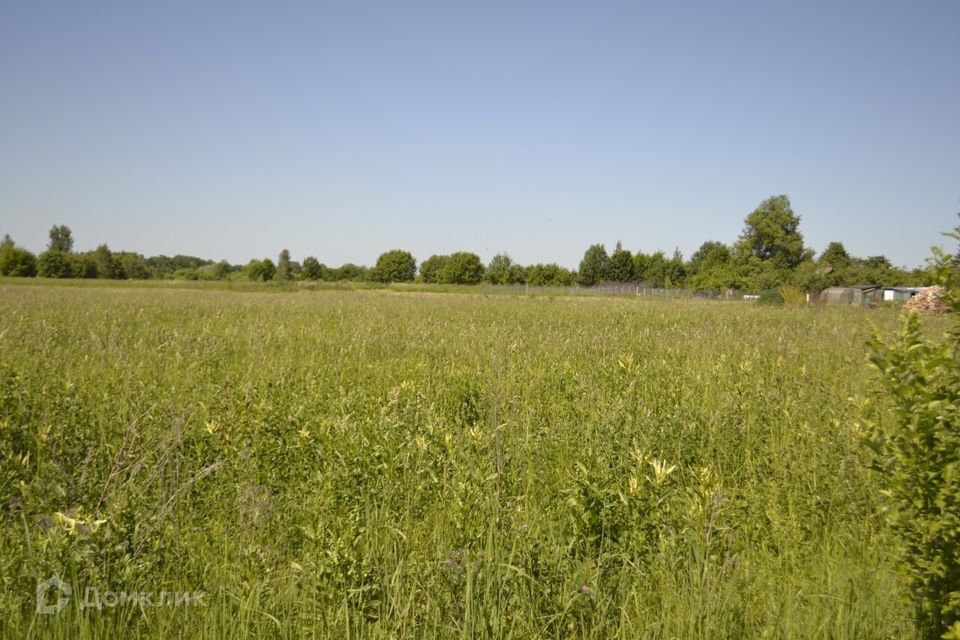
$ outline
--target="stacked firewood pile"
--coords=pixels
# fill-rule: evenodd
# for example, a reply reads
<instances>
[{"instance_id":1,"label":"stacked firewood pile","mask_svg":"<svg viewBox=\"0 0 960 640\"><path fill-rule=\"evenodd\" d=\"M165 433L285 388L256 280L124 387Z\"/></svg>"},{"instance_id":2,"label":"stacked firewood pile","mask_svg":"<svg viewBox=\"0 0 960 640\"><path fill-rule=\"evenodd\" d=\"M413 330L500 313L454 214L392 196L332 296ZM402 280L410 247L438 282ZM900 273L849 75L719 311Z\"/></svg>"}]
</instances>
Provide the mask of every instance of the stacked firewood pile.
<instances>
[{"instance_id":1,"label":"stacked firewood pile","mask_svg":"<svg viewBox=\"0 0 960 640\"><path fill-rule=\"evenodd\" d=\"M944 288L940 286L932 286L923 289L905 303L904 308L908 310L914 310L921 314L938 315L946 314L949 310L949 306Z\"/></svg>"}]
</instances>

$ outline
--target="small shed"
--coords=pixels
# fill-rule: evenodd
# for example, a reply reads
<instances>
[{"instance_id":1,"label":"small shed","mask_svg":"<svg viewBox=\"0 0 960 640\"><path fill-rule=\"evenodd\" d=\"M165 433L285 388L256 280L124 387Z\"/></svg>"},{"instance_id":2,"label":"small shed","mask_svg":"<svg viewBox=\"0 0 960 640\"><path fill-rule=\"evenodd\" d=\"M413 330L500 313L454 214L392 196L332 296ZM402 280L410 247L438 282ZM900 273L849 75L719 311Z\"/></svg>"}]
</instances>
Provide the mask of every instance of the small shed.
<instances>
[{"instance_id":1,"label":"small shed","mask_svg":"<svg viewBox=\"0 0 960 640\"><path fill-rule=\"evenodd\" d=\"M853 304L853 293L852 289L845 287L831 287L822 291L820 295L820 301L829 304Z\"/></svg>"},{"instance_id":2,"label":"small shed","mask_svg":"<svg viewBox=\"0 0 960 640\"><path fill-rule=\"evenodd\" d=\"M921 291L923 287L884 287L883 292L883 301L888 302L905 302Z\"/></svg>"},{"instance_id":3,"label":"small shed","mask_svg":"<svg viewBox=\"0 0 960 640\"><path fill-rule=\"evenodd\" d=\"M879 285L871 285L861 284L847 287L831 287L824 290L820 295L820 301L824 303L833 304L845 304L868 305L874 304L878 302L882 299L882 287Z\"/></svg>"},{"instance_id":4,"label":"small shed","mask_svg":"<svg viewBox=\"0 0 960 640\"><path fill-rule=\"evenodd\" d=\"M876 304L882 300L882 287L879 285L873 285L861 284L850 287L854 290L854 304L865 305Z\"/></svg>"}]
</instances>

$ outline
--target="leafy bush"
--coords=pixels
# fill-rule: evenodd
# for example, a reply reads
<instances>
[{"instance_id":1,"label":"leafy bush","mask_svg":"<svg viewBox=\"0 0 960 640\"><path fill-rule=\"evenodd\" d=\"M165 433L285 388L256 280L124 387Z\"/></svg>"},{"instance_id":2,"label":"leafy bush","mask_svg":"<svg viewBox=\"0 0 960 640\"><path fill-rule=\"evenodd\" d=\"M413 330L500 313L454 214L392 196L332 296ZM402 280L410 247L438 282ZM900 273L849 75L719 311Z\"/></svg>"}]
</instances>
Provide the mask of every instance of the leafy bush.
<instances>
[{"instance_id":1,"label":"leafy bush","mask_svg":"<svg viewBox=\"0 0 960 640\"><path fill-rule=\"evenodd\" d=\"M273 279L276 273L276 268L273 262L267 257L262 260L253 259L247 264L244 270L250 280L259 281L268 281Z\"/></svg>"},{"instance_id":2,"label":"leafy bush","mask_svg":"<svg viewBox=\"0 0 960 640\"><path fill-rule=\"evenodd\" d=\"M921 638L960 638L960 323L955 318L953 326L940 340L925 339L922 334L919 317L910 312L893 342L885 343L877 336L872 341L873 354L871 360L880 372L885 392L892 399L895 411L893 420L875 419L868 424L867 443L875 453L874 468L881 473L890 505L890 523L901 544L901 556L913 602L916 628ZM938 252L937 257L943 281L956 302L957 257Z\"/></svg>"},{"instance_id":3,"label":"leafy bush","mask_svg":"<svg viewBox=\"0 0 960 640\"><path fill-rule=\"evenodd\" d=\"M16 246L9 235L5 235L2 241L0 241L0 275L7 276L34 277L37 273L37 260L35 256L25 249Z\"/></svg>"},{"instance_id":4,"label":"leafy bush","mask_svg":"<svg viewBox=\"0 0 960 640\"><path fill-rule=\"evenodd\" d=\"M780 291L776 289L769 289L769 290L762 291L757 300L757 304L765 306L783 306L785 302L784 297Z\"/></svg>"},{"instance_id":5,"label":"leafy bush","mask_svg":"<svg viewBox=\"0 0 960 640\"><path fill-rule=\"evenodd\" d=\"M915 314L909 314L897 338L890 345L875 340L872 361L881 373L886 391L892 397L895 407L895 419L891 421L878 420L871 425L867 442L876 453L875 468L882 473L892 509L891 524L902 544L902 555L914 602L917 627L924 638L938 638L947 627L960 619L960 402L960 326L955 327L941 343L925 340L921 335L919 319Z\"/></svg>"},{"instance_id":6,"label":"leafy bush","mask_svg":"<svg viewBox=\"0 0 960 640\"><path fill-rule=\"evenodd\" d=\"M48 250L38 256L38 275L50 278L69 278L74 276L74 273L69 254L60 251L52 250Z\"/></svg>"}]
</instances>

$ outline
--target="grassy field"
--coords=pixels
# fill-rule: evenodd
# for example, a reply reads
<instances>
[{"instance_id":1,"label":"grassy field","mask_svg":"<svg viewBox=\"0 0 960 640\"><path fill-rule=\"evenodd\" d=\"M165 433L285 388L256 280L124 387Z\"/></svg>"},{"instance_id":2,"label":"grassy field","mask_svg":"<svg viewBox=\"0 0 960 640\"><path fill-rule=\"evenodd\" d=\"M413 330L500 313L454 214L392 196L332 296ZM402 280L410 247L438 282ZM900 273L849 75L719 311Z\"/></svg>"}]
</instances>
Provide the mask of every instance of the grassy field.
<instances>
[{"instance_id":1,"label":"grassy field","mask_svg":"<svg viewBox=\"0 0 960 640\"><path fill-rule=\"evenodd\" d=\"M898 318L894 310L763 308L744 303L442 294L387 289L356 291L223 290L214 288L39 286L4 282L0 292L0 638L306 638L897 638L909 635L910 622L883 522L877 480L867 468L858 425L864 411L877 411L864 343L872 325L890 330ZM73 592L59 613L37 614L36 584L56 573ZM172 604L163 593L203 594Z\"/></svg>"}]
</instances>

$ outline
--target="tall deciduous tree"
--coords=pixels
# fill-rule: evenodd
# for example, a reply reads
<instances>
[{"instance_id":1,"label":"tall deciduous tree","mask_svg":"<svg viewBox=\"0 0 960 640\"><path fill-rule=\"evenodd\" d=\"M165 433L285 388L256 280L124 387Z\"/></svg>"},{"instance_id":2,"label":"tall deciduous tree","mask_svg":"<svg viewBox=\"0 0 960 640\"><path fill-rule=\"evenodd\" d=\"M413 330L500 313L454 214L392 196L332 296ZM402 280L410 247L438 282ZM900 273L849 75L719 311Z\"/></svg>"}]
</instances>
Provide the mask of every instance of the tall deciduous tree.
<instances>
[{"instance_id":1,"label":"tall deciduous tree","mask_svg":"<svg viewBox=\"0 0 960 640\"><path fill-rule=\"evenodd\" d=\"M714 241L705 241L697 251L692 254L688 266L688 270L691 275L695 275L703 271L725 266L731 261L731 253L729 247L720 242Z\"/></svg>"},{"instance_id":2,"label":"tall deciduous tree","mask_svg":"<svg viewBox=\"0 0 960 640\"><path fill-rule=\"evenodd\" d=\"M742 287L738 277L738 271L734 263L732 253L729 247L723 243L715 241L707 241L692 255L687 265L687 275L686 286L698 290L710 290L715 291L730 288L738 288Z\"/></svg>"},{"instance_id":3,"label":"tall deciduous tree","mask_svg":"<svg viewBox=\"0 0 960 640\"><path fill-rule=\"evenodd\" d=\"M791 270L812 254L804 246L803 237L799 230L800 218L792 209L789 198L784 194L765 199L745 220L745 227L737 244L737 251L740 256L771 263L774 268L782 270Z\"/></svg>"},{"instance_id":4,"label":"tall deciduous tree","mask_svg":"<svg viewBox=\"0 0 960 640\"><path fill-rule=\"evenodd\" d=\"M432 255L420 265L419 280L425 283L441 283L441 274L446 264L449 260L449 256L443 255Z\"/></svg>"},{"instance_id":5,"label":"tall deciduous tree","mask_svg":"<svg viewBox=\"0 0 960 640\"><path fill-rule=\"evenodd\" d=\"M122 271L122 267L117 259L106 244L102 244L90 255L96 267L96 277L103 279L123 279L125 276Z\"/></svg>"},{"instance_id":6,"label":"tall deciduous tree","mask_svg":"<svg viewBox=\"0 0 960 640\"><path fill-rule=\"evenodd\" d=\"M74 242L71 231L66 225L54 225L49 232L49 239L48 250L66 253L72 252Z\"/></svg>"},{"instance_id":7,"label":"tall deciduous tree","mask_svg":"<svg viewBox=\"0 0 960 640\"><path fill-rule=\"evenodd\" d=\"M904 283L905 279L909 277L907 273L893 266L889 259L884 256L871 256L864 259L854 259L848 273L847 279L855 282L848 282L848 284L860 283L867 284L877 284L887 286L893 286Z\"/></svg>"},{"instance_id":8,"label":"tall deciduous tree","mask_svg":"<svg viewBox=\"0 0 960 640\"><path fill-rule=\"evenodd\" d=\"M683 286L686 276L686 269L682 254L678 248L675 248L673 255L666 263L666 275L664 285L667 288Z\"/></svg>"},{"instance_id":9,"label":"tall deciduous tree","mask_svg":"<svg viewBox=\"0 0 960 640\"><path fill-rule=\"evenodd\" d=\"M302 275L303 279L310 280L318 280L323 279L326 268L313 256L307 256L303 261Z\"/></svg>"},{"instance_id":10,"label":"tall deciduous tree","mask_svg":"<svg viewBox=\"0 0 960 640\"><path fill-rule=\"evenodd\" d=\"M382 283L399 282L412 282L416 274L416 261L410 252L396 249L384 253L380 255L374 268L371 272L371 279Z\"/></svg>"},{"instance_id":11,"label":"tall deciduous tree","mask_svg":"<svg viewBox=\"0 0 960 640\"><path fill-rule=\"evenodd\" d=\"M578 276L579 283L584 286L592 286L604 281L608 278L608 274L610 259L603 244L594 244L587 249L582 260L579 265Z\"/></svg>"},{"instance_id":12,"label":"tall deciduous tree","mask_svg":"<svg viewBox=\"0 0 960 640\"><path fill-rule=\"evenodd\" d=\"M617 282L630 282L636 279L636 275L632 253L624 249L618 240L615 249L610 258L608 270L608 279Z\"/></svg>"},{"instance_id":13,"label":"tall deciduous tree","mask_svg":"<svg viewBox=\"0 0 960 640\"><path fill-rule=\"evenodd\" d=\"M831 242L824 250L817 260L817 265L823 278L823 282L828 286L837 286L843 284L852 284L846 282L851 267L853 262L851 257L846 250L843 244L839 242Z\"/></svg>"},{"instance_id":14,"label":"tall deciduous tree","mask_svg":"<svg viewBox=\"0 0 960 640\"><path fill-rule=\"evenodd\" d=\"M450 255L440 274L440 281L449 284L464 284L469 285L478 284L483 278L485 269L480 259L476 254L469 252L457 252Z\"/></svg>"},{"instance_id":15,"label":"tall deciduous tree","mask_svg":"<svg viewBox=\"0 0 960 640\"><path fill-rule=\"evenodd\" d=\"M643 261L644 265L644 272L640 274L642 279L655 287L664 287L670 272L667 258L663 251L658 250L654 253L644 257Z\"/></svg>"},{"instance_id":16,"label":"tall deciduous tree","mask_svg":"<svg viewBox=\"0 0 960 640\"><path fill-rule=\"evenodd\" d=\"M817 260L823 264L838 268L845 268L849 266L851 262L851 257L841 242L830 242L821 254Z\"/></svg>"},{"instance_id":17,"label":"tall deciduous tree","mask_svg":"<svg viewBox=\"0 0 960 640\"><path fill-rule=\"evenodd\" d=\"M283 249L279 254L275 272L274 279L281 281L286 281L291 279L291 262L289 250Z\"/></svg>"},{"instance_id":18,"label":"tall deciduous tree","mask_svg":"<svg viewBox=\"0 0 960 640\"><path fill-rule=\"evenodd\" d=\"M509 255L505 253L501 253L494 256L486 270L486 279L493 284L511 284L511 278L513 262Z\"/></svg>"}]
</instances>

